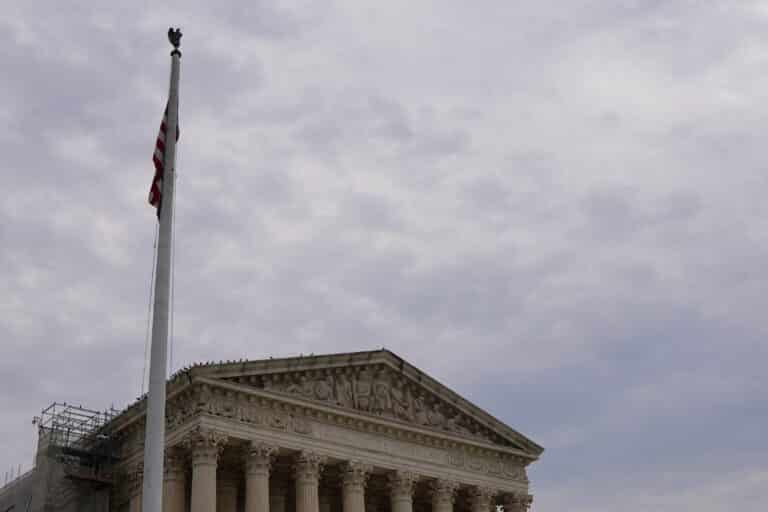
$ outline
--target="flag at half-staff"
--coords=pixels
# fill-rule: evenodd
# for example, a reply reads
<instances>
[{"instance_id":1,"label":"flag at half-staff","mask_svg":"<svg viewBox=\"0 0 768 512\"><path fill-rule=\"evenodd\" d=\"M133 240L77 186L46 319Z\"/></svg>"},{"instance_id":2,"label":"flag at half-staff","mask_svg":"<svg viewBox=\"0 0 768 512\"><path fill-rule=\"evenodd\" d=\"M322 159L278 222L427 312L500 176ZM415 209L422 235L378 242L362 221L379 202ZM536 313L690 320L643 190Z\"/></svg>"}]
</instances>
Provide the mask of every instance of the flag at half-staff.
<instances>
[{"instance_id":1,"label":"flag at half-staff","mask_svg":"<svg viewBox=\"0 0 768 512\"><path fill-rule=\"evenodd\" d=\"M168 100L158 136L153 157L156 172L150 190L149 203L156 207L159 224L157 246L150 359L150 372L146 411L146 420L144 454L144 472L141 507L142 512L162 512L165 432L166 385L169 323L172 235L176 142L178 135L178 96L181 53L179 49L181 36L180 30L169 29L168 38L174 48L171 53L171 74Z\"/></svg>"},{"instance_id":2,"label":"flag at half-staff","mask_svg":"<svg viewBox=\"0 0 768 512\"><path fill-rule=\"evenodd\" d=\"M162 204L162 189L163 185L166 147L166 135L168 123L168 106L166 105L158 134L152 159L154 164L155 172L150 188L148 200L150 205L154 206L157 210L157 215L159 220ZM176 142L179 138L178 114L177 114L176 125Z\"/></svg>"}]
</instances>

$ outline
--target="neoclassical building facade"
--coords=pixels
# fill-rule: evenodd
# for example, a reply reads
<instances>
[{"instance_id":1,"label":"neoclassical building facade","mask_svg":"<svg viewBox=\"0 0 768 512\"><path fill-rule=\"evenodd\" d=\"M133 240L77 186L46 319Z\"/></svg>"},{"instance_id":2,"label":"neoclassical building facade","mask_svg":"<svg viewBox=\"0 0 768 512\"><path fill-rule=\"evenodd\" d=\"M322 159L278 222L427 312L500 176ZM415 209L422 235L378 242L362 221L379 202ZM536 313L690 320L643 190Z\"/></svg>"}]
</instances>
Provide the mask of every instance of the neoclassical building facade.
<instances>
[{"instance_id":1,"label":"neoclassical building facade","mask_svg":"<svg viewBox=\"0 0 768 512\"><path fill-rule=\"evenodd\" d=\"M168 381L164 494L164 512L488 512L500 505L507 512L526 512L532 504L526 467L538 459L544 449L387 350L365 352L197 365L179 371ZM112 511L141 512L142 466L146 400L139 400L105 425L115 443L115 456L107 508Z\"/></svg>"}]
</instances>

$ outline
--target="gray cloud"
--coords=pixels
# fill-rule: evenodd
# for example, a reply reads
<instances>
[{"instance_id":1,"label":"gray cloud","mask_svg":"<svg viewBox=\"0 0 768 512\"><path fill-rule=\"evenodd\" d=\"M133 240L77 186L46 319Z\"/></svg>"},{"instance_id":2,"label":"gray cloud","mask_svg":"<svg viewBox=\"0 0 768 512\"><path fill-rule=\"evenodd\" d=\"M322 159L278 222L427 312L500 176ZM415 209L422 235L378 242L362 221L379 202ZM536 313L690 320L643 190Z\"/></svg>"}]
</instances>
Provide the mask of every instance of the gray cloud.
<instances>
[{"instance_id":1,"label":"gray cloud","mask_svg":"<svg viewBox=\"0 0 768 512\"><path fill-rule=\"evenodd\" d=\"M764 263L768 254L762 133L768 115L762 95L768 84L761 73L768 12L757 3L615 2L584 0L565 7L560 2L463 4L248 3L213 9L205 2L184 2L184 8L76 3L66 11L54 4L28 3L0 13L0 64L6 72L0 87L0 188L0 297L2 463L29 463L33 448L32 416L54 399L100 408L130 403L140 392L155 213L146 204L151 150L165 99L168 61L164 32L169 19L185 28L179 161L173 363L389 347L550 449L530 471L541 510L757 510L766 499L765 399Z\"/></svg>"}]
</instances>

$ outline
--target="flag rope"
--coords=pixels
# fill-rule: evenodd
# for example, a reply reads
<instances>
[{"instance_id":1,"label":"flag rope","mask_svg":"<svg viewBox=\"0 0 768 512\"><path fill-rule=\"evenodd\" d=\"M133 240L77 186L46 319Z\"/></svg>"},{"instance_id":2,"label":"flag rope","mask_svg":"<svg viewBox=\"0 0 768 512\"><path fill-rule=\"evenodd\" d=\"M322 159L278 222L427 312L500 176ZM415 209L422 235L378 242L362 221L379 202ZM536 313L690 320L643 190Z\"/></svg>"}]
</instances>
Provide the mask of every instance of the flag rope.
<instances>
[{"instance_id":1,"label":"flag rope","mask_svg":"<svg viewBox=\"0 0 768 512\"><path fill-rule=\"evenodd\" d=\"M175 223L176 201L173 201L171 215L172 219L171 224L171 273L170 312L169 347L169 364L168 375L173 374L173 353L175 305L175 263L176 245L175 240L176 230ZM174 187L174 191L178 181L176 169L175 168L173 173Z\"/></svg>"},{"instance_id":2,"label":"flag rope","mask_svg":"<svg viewBox=\"0 0 768 512\"><path fill-rule=\"evenodd\" d=\"M154 283L156 267L156 262L157 258L156 251L158 239L158 224L155 225L154 239L152 253L152 266L149 286L148 309L146 327L143 367L140 388L140 397L144 395L146 376L148 353L150 338L150 331L152 315L152 310Z\"/></svg>"}]
</instances>

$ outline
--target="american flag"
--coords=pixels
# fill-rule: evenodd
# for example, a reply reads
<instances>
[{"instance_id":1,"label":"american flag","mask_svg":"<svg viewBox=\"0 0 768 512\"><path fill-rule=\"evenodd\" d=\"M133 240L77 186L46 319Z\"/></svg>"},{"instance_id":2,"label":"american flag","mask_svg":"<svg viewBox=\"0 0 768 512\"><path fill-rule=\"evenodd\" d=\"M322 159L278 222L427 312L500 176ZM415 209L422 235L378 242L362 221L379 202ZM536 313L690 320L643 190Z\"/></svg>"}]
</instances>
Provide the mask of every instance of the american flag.
<instances>
[{"instance_id":1,"label":"american flag","mask_svg":"<svg viewBox=\"0 0 768 512\"><path fill-rule=\"evenodd\" d=\"M168 111L168 107L166 106L160 128L157 138L153 157L153 161L155 169L154 177L150 188L148 202L157 209L157 215L159 219L162 203L162 193L164 172L165 154L165 142L167 121ZM177 123L176 138L178 141L179 133L178 122Z\"/></svg>"}]
</instances>

